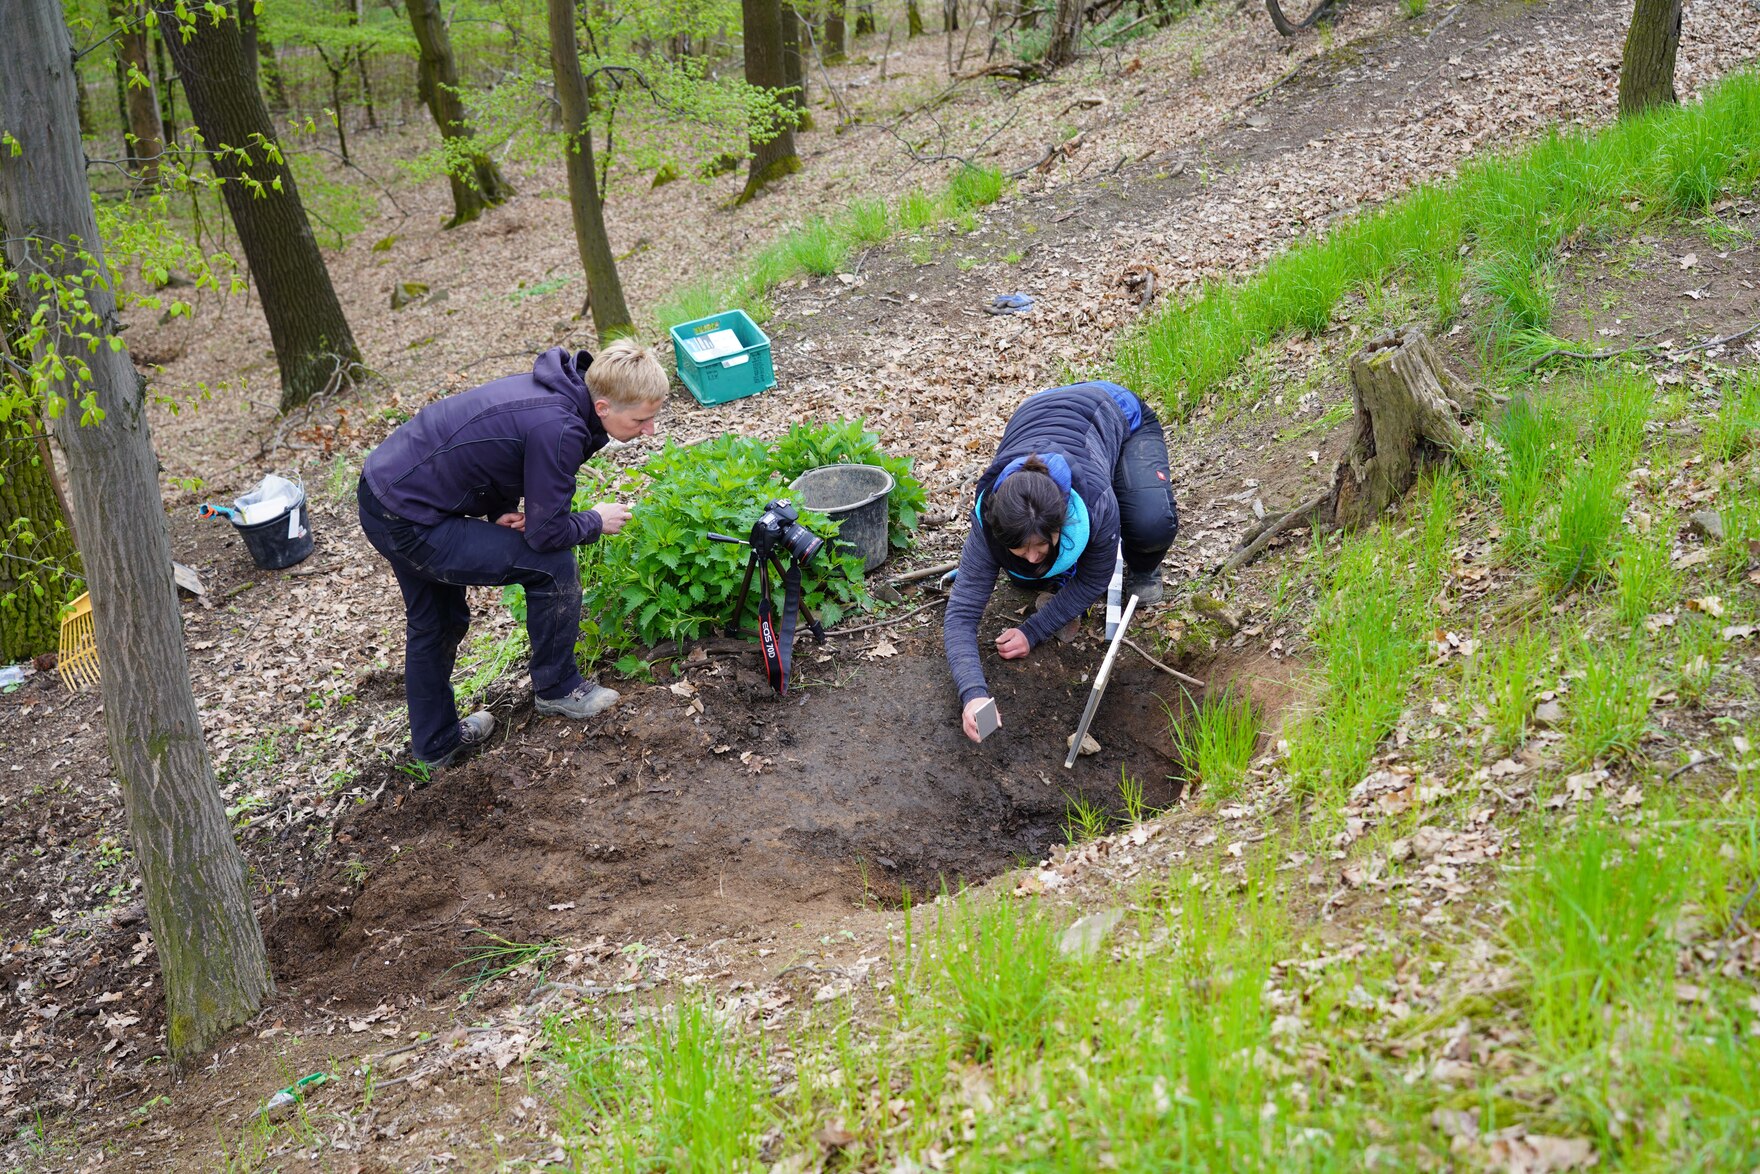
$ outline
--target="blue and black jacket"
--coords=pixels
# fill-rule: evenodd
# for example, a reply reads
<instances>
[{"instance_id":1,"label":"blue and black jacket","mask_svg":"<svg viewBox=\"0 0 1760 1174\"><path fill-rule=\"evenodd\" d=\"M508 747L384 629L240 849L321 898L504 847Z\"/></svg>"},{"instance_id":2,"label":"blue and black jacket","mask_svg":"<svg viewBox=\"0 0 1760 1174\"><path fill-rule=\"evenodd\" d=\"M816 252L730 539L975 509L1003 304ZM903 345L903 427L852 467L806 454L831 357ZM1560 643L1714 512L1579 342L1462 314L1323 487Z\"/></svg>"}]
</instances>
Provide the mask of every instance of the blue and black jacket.
<instances>
[{"instance_id":1,"label":"blue and black jacket","mask_svg":"<svg viewBox=\"0 0 1760 1174\"><path fill-rule=\"evenodd\" d=\"M1134 394L1115 383L1095 381L1042 391L1026 398L1007 424L996 457L977 482L970 530L944 621L944 647L962 704L989 694L978 654L977 627L1001 569L1022 582L1029 579L1020 563L988 533L982 518L985 496L1035 453L1043 459L1066 500L1065 522L1049 566L1038 582L1056 582L1056 595L1019 627L1033 647L1102 598L1112 577L1119 538L1119 508L1112 488L1114 469L1124 442L1142 422L1142 406Z\"/></svg>"}]
</instances>

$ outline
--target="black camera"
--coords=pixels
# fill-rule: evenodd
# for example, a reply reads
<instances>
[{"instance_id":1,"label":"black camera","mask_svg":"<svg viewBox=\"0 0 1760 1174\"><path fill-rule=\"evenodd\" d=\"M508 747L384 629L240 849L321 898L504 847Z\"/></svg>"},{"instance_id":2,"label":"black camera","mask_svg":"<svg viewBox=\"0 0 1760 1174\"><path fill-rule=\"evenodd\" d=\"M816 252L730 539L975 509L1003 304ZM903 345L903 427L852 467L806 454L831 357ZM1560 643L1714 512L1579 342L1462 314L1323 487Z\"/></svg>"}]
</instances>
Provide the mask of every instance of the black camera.
<instances>
[{"instance_id":1,"label":"black camera","mask_svg":"<svg viewBox=\"0 0 1760 1174\"><path fill-rule=\"evenodd\" d=\"M800 524L797 509L785 498L768 502L745 540L709 531L706 536L713 541L750 546L745 570L726 632L730 638L743 633L741 622L754 572L759 575L758 639L766 673L778 695L786 692L797 615L805 617L817 642L824 643L824 628L803 603L803 569L824 544L824 540ZM778 631L771 596L770 570L773 566L784 578L784 602ZM786 569L780 556L782 550L793 556Z\"/></svg>"},{"instance_id":2,"label":"black camera","mask_svg":"<svg viewBox=\"0 0 1760 1174\"><path fill-rule=\"evenodd\" d=\"M798 523L798 512L787 499L778 499L767 503L763 512L752 526L749 543L760 556L768 556L772 550L781 547L803 563L811 560L823 545L824 540Z\"/></svg>"}]
</instances>

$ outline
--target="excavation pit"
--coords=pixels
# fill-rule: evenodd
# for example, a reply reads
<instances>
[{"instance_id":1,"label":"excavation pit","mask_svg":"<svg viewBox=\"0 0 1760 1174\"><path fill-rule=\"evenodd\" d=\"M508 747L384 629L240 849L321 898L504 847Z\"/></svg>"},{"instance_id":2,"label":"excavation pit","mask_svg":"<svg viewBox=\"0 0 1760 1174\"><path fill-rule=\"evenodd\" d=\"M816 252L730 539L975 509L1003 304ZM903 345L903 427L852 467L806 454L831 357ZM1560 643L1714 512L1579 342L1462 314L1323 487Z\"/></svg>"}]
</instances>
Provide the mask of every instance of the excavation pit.
<instances>
[{"instance_id":1,"label":"excavation pit","mask_svg":"<svg viewBox=\"0 0 1760 1174\"><path fill-rule=\"evenodd\" d=\"M504 742L421 790L387 767L381 797L343 821L319 872L270 924L270 939L277 979L307 995L371 1005L396 992L422 992L462 980L452 968L479 930L522 942L551 938L631 940L662 933L738 936L857 906L892 903L979 881L1043 857L1061 841L1072 800L1119 812L1121 776L1141 783L1146 804L1163 807L1179 797L1179 767L1171 754L1168 716L1189 704L1180 685L1133 654L1120 660L1092 730L1103 749L1066 770L1061 762L1104 648L1095 639L1042 645L1027 661L1005 663L985 655L1004 727L980 746L965 739L938 639L893 637L894 655L842 653L821 661L806 643L797 652L797 686L783 699L770 692L754 651L735 651L686 666L685 681L633 688L615 711L584 726L534 718L529 707L512 715Z\"/></svg>"}]
</instances>

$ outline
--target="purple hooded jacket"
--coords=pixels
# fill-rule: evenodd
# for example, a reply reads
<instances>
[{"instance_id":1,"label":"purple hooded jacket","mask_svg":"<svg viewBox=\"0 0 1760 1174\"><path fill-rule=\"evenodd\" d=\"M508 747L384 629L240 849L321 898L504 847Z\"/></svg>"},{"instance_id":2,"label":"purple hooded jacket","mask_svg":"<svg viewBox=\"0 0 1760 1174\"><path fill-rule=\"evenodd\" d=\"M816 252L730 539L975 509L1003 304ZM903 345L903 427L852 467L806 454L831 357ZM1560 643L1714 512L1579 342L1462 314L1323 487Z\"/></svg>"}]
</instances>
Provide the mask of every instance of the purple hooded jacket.
<instances>
[{"instance_id":1,"label":"purple hooded jacket","mask_svg":"<svg viewBox=\"0 0 1760 1174\"><path fill-rule=\"evenodd\" d=\"M494 519L525 504L525 540L534 550L547 553L598 540L602 523L597 512L572 510L578 468L608 442L608 436L595 410L583 377L593 357L584 351L573 358L561 347L540 354L531 373L507 377L431 403L399 427L367 457L362 477L385 510L411 522L429 526L457 516Z\"/></svg>"}]
</instances>

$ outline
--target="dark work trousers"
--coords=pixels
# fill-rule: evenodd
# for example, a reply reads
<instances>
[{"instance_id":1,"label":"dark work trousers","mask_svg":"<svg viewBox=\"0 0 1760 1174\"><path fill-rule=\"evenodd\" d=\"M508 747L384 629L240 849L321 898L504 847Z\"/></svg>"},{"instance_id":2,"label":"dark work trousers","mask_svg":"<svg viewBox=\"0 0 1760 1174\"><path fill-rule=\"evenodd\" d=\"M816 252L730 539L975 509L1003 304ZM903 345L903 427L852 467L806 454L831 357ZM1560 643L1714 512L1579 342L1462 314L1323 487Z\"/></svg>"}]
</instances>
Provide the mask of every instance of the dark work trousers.
<instances>
[{"instance_id":1,"label":"dark work trousers","mask_svg":"<svg viewBox=\"0 0 1760 1174\"><path fill-rule=\"evenodd\" d=\"M481 519L458 517L431 526L410 522L386 511L363 480L357 487L361 526L369 542L391 564L406 606L405 681L413 752L419 760L440 761L459 744L459 716L451 684L457 649L471 622L465 587L521 584L526 591L528 632L532 649L530 671L536 695L549 700L565 695L584 683L573 654L580 624L581 592L578 567L573 549L548 552L533 551L520 532Z\"/></svg>"},{"instance_id":2,"label":"dark work trousers","mask_svg":"<svg viewBox=\"0 0 1760 1174\"><path fill-rule=\"evenodd\" d=\"M1113 488L1120 515L1121 544L1126 568L1133 572L1147 572L1158 566L1178 533L1178 516L1170 479L1169 457L1162 425L1150 408L1144 403L1142 424L1130 435L1120 449L1113 475Z\"/></svg>"}]
</instances>

